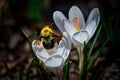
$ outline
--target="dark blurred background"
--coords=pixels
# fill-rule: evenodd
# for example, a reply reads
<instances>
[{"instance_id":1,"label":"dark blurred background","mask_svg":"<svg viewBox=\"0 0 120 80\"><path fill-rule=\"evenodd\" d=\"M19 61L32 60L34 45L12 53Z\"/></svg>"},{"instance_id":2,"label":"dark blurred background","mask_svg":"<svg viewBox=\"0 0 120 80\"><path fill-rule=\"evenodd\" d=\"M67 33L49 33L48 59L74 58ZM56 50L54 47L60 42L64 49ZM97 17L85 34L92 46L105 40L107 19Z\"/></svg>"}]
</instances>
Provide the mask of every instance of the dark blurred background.
<instances>
[{"instance_id":1,"label":"dark blurred background","mask_svg":"<svg viewBox=\"0 0 120 80\"><path fill-rule=\"evenodd\" d=\"M40 31L45 25L49 25L53 24L53 20L52 18L53 12L57 10L62 11L68 18L68 12L72 5L76 5L80 8L84 15L86 19L89 13L94 7L98 7L100 11L101 16L101 20L100 25L103 25L99 40L97 41L95 49L100 47L104 41L107 37L111 37L110 38L108 42L104 48L103 48L101 56L98 58L97 65L102 73L100 74L103 75L105 80L116 80L120 79L120 50L119 52L120 46L120 27L119 29L120 23L120 1L118 0L0 0L0 79L6 80L10 80L6 73L4 62L7 63L8 66L17 79L17 73L20 69L20 67L24 67L24 70L28 68L33 57L31 53L31 50L27 39L23 33L23 29L25 31L31 40L32 40L39 36ZM32 80L37 80L40 78L36 73L32 73L33 75L31 79ZM96 70L92 70L90 75L92 78L94 74ZM97 80L97 79L98 78L94 79Z\"/></svg>"}]
</instances>

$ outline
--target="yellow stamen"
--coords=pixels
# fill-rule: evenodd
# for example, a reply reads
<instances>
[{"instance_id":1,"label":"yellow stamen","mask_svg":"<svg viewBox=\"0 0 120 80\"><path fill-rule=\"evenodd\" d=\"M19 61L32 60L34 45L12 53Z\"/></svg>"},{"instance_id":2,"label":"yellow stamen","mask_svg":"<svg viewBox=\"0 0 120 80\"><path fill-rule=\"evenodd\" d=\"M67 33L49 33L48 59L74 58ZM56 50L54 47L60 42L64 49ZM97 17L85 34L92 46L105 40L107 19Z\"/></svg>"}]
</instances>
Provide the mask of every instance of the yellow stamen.
<instances>
[{"instance_id":1,"label":"yellow stamen","mask_svg":"<svg viewBox=\"0 0 120 80\"><path fill-rule=\"evenodd\" d=\"M37 39L34 43L34 45L40 45L40 41L38 40Z\"/></svg>"},{"instance_id":2,"label":"yellow stamen","mask_svg":"<svg viewBox=\"0 0 120 80\"><path fill-rule=\"evenodd\" d=\"M72 21L76 28L76 31L79 31L80 29L78 23L79 18L77 17L76 17L72 19Z\"/></svg>"}]
</instances>

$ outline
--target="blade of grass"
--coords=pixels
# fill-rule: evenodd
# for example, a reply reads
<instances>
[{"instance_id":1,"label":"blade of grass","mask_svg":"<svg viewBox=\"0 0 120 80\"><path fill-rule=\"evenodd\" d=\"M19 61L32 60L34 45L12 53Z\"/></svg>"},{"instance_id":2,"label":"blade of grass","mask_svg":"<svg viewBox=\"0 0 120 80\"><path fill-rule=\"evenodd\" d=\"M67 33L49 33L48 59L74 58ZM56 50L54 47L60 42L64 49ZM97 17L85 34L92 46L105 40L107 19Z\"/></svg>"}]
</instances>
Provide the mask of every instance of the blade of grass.
<instances>
[{"instance_id":1,"label":"blade of grass","mask_svg":"<svg viewBox=\"0 0 120 80\"><path fill-rule=\"evenodd\" d=\"M87 71L88 70L92 67L92 66L97 58L100 54L101 51L108 41L109 39L109 37L108 37L100 49L96 52L94 56L88 65Z\"/></svg>"},{"instance_id":2,"label":"blade of grass","mask_svg":"<svg viewBox=\"0 0 120 80\"><path fill-rule=\"evenodd\" d=\"M28 41L33 55L36 59L37 60L36 54L35 56L33 49L32 48L31 42L32 43L31 39L30 38L24 30L22 30L23 33Z\"/></svg>"},{"instance_id":3,"label":"blade of grass","mask_svg":"<svg viewBox=\"0 0 120 80\"><path fill-rule=\"evenodd\" d=\"M86 80L87 72L87 66L88 62L87 57L88 59L87 47L87 45L84 41L84 49L83 50L84 54L84 58L83 71L83 77L82 75L83 78L81 79Z\"/></svg>"},{"instance_id":4,"label":"blade of grass","mask_svg":"<svg viewBox=\"0 0 120 80\"><path fill-rule=\"evenodd\" d=\"M87 58L88 61L90 57L93 50L95 44L100 33L102 26L102 24L98 29L93 42L88 53L88 58L87 56L88 60Z\"/></svg>"},{"instance_id":5,"label":"blade of grass","mask_svg":"<svg viewBox=\"0 0 120 80\"><path fill-rule=\"evenodd\" d=\"M69 56L65 64L64 65L64 69L63 67L64 71L64 74L66 78L66 80L69 80L69 63L70 57Z\"/></svg>"}]
</instances>

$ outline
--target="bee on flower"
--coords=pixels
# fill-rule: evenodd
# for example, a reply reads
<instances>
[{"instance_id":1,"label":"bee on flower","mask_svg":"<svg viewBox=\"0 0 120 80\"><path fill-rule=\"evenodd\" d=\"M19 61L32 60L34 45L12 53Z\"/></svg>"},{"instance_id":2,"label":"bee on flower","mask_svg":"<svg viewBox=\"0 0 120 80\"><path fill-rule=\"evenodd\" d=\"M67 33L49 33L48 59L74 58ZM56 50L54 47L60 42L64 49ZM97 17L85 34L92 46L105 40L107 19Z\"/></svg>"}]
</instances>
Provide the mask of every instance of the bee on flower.
<instances>
[{"instance_id":1,"label":"bee on flower","mask_svg":"<svg viewBox=\"0 0 120 80\"><path fill-rule=\"evenodd\" d=\"M56 68L58 68L63 66L66 60L67 59L71 49L71 41L69 41L70 37L69 36L66 32L63 32L61 40L57 41L59 40L54 36L55 34L53 32L52 28L48 27L50 26L45 26L41 31L40 36L40 40L34 40L32 43L32 47L34 52L38 59L40 59L45 65L45 66L55 73L56 73Z\"/></svg>"}]
</instances>

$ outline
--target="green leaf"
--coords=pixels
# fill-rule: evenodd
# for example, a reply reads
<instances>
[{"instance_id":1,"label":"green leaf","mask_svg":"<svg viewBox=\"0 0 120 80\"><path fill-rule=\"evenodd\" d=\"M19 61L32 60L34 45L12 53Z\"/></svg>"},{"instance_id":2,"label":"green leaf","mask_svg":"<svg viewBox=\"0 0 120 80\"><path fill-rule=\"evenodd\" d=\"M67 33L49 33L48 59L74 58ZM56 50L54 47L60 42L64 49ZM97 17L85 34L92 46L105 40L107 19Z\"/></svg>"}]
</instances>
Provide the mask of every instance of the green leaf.
<instances>
[{"instance_id":1,"label":"green leaf","mask_svg":"<svg viewBox=\"0 0 120 80\"><path fill-rule=\"evenodd\" d=\"M107 42L108 42L109 38L110 37L108 37L100 49L98 50L90 61L90 64L89 62L87 70L89 70L93 65L95 61L100 54L101 51Z\"/></svg>"},{"instance_id":2,"label":"green leaf","mask_svg":"<svg viewBox=\"0 0 120 80\"><path fill-rule=\"evenodd\" d=\"M88 53L88 61L90 57L93 50L95 44L100 33L102 26L102 24L97 31L97 33L96 34L93 42Z\"/></svg>"},{"instance_id":3,"label":"green leaf","mask_svg":"<svg viewBox=\"0 0 120 80\"><path fill-rule=\"evenodd\" d=\"M69 56L65 63L63 69L64 72L63 72L66 78L66 80L69 80L69 61L70 59Z\"/></svg>"},{"instance_id":4,"label":"green leaf","mask_svg":"<svg viewBox=\"0 0 120 80\"><path fill-rule=\"evenodd\" d=\"M84 61L83 68L83 72L82 76L83 74L82 79L85 80L86 80L87 73L87 69L88 59L87 61L88 55L87 49L87 45L84 41L84 50L83 48L84 56Z\"/></svg>"}]
</instances>

